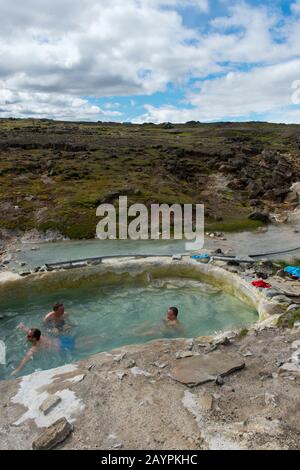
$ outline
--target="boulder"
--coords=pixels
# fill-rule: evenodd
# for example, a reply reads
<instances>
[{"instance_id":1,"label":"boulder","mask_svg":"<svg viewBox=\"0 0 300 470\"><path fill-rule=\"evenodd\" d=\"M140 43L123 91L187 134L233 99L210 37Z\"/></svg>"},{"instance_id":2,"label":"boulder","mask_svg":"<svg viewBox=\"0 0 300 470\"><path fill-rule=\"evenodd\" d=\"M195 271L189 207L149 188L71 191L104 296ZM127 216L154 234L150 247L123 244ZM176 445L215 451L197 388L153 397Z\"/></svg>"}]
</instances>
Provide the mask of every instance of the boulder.
<instances>
[{"instance_id":1,"label":"boulder","mask_svg":"<svg viewBox=\"0 0 300 470\"><path fill-rule=\"evenodd\" d=\"M243 190L245 187L247 183L245 183L245 178L241 179L236 178L234 179L228 183L227 187L230 189L235 190Z\"/></svg>"},{"instance_id":2,"label":"boulder","mask_svg":"<svg viewBox=\"0 0 300 470\"><path fill-rule=\"evenodd\" d=\"M263 222L264 223L268 223L270 222L270 218L268 213L266 212L253 211L248 217L250 220L254 220Z\"/></svg>"},{"instance_id":3,"label":"boulder","mask_svg":"<svg viewBox=\"0 0 300 470\"><path fill-rule=\"evenodd\" d=\"M250 182L246 188L249 193L249 197L254 199L261 196L264 192L264 188L265 189L261 181L250 181Z\"/></svg>"},{"instance_id":4,"label":"boulder","mask_svg":"<svg viewBox=\"0 0 300 470\"><path fill-rule=\"evenodd\" d=\"M34 440L31 447L35 450L48 450L52 449L62 442L71 434L73 430L73 426L68 422L66 418L63 417L54 423L41 433L39 437Z\"/></svg>"},{"instance_id":5,"label":"boulder","mask_svg":"<svg viewBox=\"0 0 300 470\"><path fill-rule=\"evenodd\" d=\"M299 201L299 196L296 191L290 191L285 198L284 202L289 203L294 203Z\"/></svg>"},{"instance_id":6,"label":"boulder","mask_svg":"<svg viewBox=\"0 0 300 470\"><path fill-rule=\"evenodd\" d=\"M290 299L287 296L283 295L276 295L278 296L274 296L273 299L276 302L282 304L290 304L292 303Z\"/></svg>"},{"instance_id":7,"label":"boulder","mask_svg":"<svg viewBox=\"0 0 300 470\"><path fill-rule=\"evenodd\" d=\"M297 182L293 184L291 188L291 190L297 194L298 198L300 198L300 182Z\"/></svg>"}]
</instances>

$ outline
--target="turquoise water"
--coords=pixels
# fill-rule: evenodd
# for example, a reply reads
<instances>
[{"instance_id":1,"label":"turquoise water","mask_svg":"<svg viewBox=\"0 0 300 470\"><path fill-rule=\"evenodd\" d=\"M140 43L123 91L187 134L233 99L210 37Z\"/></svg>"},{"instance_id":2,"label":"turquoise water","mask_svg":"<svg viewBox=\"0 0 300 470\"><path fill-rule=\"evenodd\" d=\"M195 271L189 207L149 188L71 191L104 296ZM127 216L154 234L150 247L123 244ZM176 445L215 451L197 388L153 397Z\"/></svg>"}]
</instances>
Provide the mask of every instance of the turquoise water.
<instances>
[{"instance_id":1,"label":"turquoise water","mask_svg":"<svg viewBox=\"0 0 300 470\"><path fill-rule=\"evenodd\" d=\"M185 252L185 241L174 241L150 240L146 241L116 240L85 240L83 241L68 241L51 243L33 244L24 244L20 245L20 252L14 253L11 267L18 267L17 263L21 261L26 263L26 267L18 268L22 270L29 268L34 268L38 266L42 266L47 263L52 263L85 258L107 256L138 255L172 255L178 253Z\"/></svg>"},{"instance_id":2,"label":"turquoise water","mask_svg":"<svg viewBox=\"0 0 300 470\"><path fill-rule=\"evenodd\" d=\"M46 351L35 357L23 370L24 375L40 369L47 369L87 357L95 353L134 343L142 343L156 338L173 337L194 337L211 333L236 326L245 326L257 320L257 314L254 310L232 297L207 284L187 279L159 279L147 284L100 286L90 285L43 294L29 293L25 297L10 299L1 303L0 340L5 341L7 352L7 366L0 365L0 378L5 380L29 348L24 333L16 330L16 326L22 321L26 326L40 328L44 334L50 336L52 332L46 331L42 323L43 316L50 311L53 304L58 301L63 301L72 323L71 335L75 340L75 349L70 352L60 352ZM177 306L180 312L179 317L184 332L180 333L161 329L162 321L168 306Z\"/></svg>"},{"instance_id":3,"label":"turquoise water","mask_svg":"<svg viewBox=\"0 0 300 470\"><path fill-rule=\"evenodd\" d=\"M34 244L20 244L20 252L13 253L13 259L9 266L10 269L25 270L39 266L43 266L46 263L51 263L73 259L102 256L140 254L171 255L178 253L186 253L185 241L174 241L153 240L143 241L121 240L86 240L82 241L72 241L52 243ZM300 245L300 224L281 225L270 225L266 232L242 232L226 234L226 241L215 238L205 237L205 249L212 250L220 248L225 252L231 248L231 253L247 255L250 254L260 254L289 249L294 248ZM269 257L276 259L284 259L288 260L300 256L300 249L289 253ZM20 262L26 262L26 267L20 267ZM37 248L37 250L31 250L32 247Z\"/></svg>"}]
</instances>

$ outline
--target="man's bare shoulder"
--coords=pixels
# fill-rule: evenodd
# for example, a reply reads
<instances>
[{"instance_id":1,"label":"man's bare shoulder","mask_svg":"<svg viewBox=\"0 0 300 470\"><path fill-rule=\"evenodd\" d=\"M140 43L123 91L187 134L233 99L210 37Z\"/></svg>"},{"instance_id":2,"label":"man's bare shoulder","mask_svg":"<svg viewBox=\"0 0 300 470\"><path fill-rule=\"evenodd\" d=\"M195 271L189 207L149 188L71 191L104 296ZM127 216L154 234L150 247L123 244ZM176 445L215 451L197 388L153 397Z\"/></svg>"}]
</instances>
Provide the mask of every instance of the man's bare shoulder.
<instances>
[{"instance_id":1,"label":"man's bare shoulder","mask_svg":"<svg viewBox=\"0 0 300 470\"><path fill-rule=\"evenodd\" d=\"M51 312L50 312L47 314L46 315L44 318L44 321L48 321L53 319L54 313L52 310Z\"/></svg>"}]
</instances>

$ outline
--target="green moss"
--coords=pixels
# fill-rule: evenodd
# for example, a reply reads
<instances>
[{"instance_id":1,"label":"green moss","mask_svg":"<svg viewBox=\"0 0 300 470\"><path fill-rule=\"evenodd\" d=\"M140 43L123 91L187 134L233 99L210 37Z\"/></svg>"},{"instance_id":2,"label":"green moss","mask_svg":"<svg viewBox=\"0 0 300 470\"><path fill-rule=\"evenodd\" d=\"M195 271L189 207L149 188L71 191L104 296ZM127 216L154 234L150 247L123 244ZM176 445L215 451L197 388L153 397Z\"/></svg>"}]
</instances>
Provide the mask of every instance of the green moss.
<instances>
[{"instance_id":1,"label":"green moss","mask_svg":"<svg viewBox=\"0 0 300 470\"><path fill-rule=\"evenodd\" d=\"M249 331L248 329L244 328L242 329L241 329L238 335L238 337L242 339L242 338L246 337Z\"/></svg>"},{"instance_id":2,"label":"green moss","mask_svg":"<svg viewBox=\"0 0 300 470\"><path fill-rule=\"evenodd\" d=\"M210 223L206 223L205 228L206 231L235 232L244 231L253 231L264 225L262 222L248 219L249 218L239 218L235 219L231 219L223 221Z\"/></svg>"},{"instance_id":3,"label":"green moss","mask_svg":"<svg viewBox=\"0 0 300 470\"><path fill-rule=\"evenodd\" d=\"M276 260L275 264L276 263L277 264L283 269L288 266L295 266L300 267L300 259L298 258L294 258L288 261L284 260Z\"/></svg>"},{"instance_id":4,"label":"green moss","mask_svg":"<svg viewBox=\"0 0 300 470\"><path fill-rule=\"evenodd\" d=\"M293 310L289 312L284 313L286 314L280 316L277 323L277 326L281 328L293 328L293 327L295 323L296 322L300 320L300 307L299 309Z\"/></svg>"}]
</instances>

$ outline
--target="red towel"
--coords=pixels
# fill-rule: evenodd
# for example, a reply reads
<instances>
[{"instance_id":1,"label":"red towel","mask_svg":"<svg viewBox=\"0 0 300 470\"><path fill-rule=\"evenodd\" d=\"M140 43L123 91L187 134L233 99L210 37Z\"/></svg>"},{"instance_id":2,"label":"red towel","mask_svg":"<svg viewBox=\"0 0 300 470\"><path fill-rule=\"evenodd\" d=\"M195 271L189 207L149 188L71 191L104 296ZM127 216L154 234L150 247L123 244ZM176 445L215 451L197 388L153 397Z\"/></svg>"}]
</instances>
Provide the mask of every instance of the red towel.
<instances>
[{"instance_id":1,"label":"red towel","mask_svg":"<svg viewBox=\"0 0 300 470\"><path fill-rule=\"evenodd\" d=\"M271 288L271 285L267 283L263 280L257 280L259 281L254 281L253 280L252 285L258 288L260 287L265 288Z\"/></svg>"}]
</instances>

